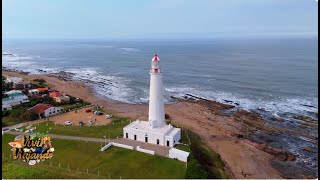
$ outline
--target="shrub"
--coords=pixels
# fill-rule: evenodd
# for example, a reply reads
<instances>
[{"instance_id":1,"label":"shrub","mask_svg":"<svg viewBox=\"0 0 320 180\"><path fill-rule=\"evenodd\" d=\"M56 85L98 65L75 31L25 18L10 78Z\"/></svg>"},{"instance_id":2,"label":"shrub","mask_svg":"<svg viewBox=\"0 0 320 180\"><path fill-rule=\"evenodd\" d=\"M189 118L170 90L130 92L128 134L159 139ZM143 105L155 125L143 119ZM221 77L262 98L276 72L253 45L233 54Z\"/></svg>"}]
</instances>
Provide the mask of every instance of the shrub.
<instances>
[{"instance_id":1,"label":"shrub","mask_svg":"<svg viewBox=\"0 0 320 180\"><path fill-rule=\"evenodd\" d=\"M192 159L188 164L186 171L185 178L188 179L207 179L208 177L208 173L204 170L196 159Z\"/></svg>"},{"instance_id":2,"label":"shrub","mask_svg":"<svg viewBox=\"0 0 320 180\"><path fill-rule=\"evenodd\" d=\"M2 117L5 117L10 115L10 110L4 110L6 111L2 111Z\"/></svg>"},{"instance_id":3,"label":"shrub","mask_svg":"<svg viewBox=\"0 0 320 180\"><path fill-rule=\"evenodd\" d=\"M42 83L46 83L47 82L43 79L34 79L33 81Z\"/></svg>"},{"instance_id":4,"label":"shrub","mask_svg":"<svg viewBox=\"0 0 320 180\"><path fill-rule=\"evenodd\" d=\"M27 121L34 120L38 119L38 115L35 113L31 111L27 111L19 115L18 119L22 122Z\"/></svg>"},{"instance_id":5,"label":"shrub","mask_svg":"<svg viewBox=\"0 0 320 180\"><path fill-rule=\"evenodd\" d=\"M10 110L10 117L14 117L14 118L19 116L19 115L23 113L24 110L20 107L18 108L15 107L14 109Z\"/></svg>"}]
</instances>

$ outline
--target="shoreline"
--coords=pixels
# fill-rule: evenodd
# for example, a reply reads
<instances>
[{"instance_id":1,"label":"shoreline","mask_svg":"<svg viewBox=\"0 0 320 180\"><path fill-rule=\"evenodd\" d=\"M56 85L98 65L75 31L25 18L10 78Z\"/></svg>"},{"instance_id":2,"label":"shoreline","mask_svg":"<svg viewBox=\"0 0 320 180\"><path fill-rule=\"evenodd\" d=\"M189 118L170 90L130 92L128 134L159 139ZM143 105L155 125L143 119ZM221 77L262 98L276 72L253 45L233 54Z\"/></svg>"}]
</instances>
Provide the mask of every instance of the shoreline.
<instances>
[{"instance_id":1,"label":"shoreline","mask_svg":"<svg viewBox=\"0 0 320 180\"><path fill-rule=\"evenodd\" d=\"M257 131L260 132L274 134L281 133L283 129L271 127L258 115L252 112L248 112L243 110L235 110L235 112L228 112L228 110L232 110L232 106L213 101L208 100L195 97L191 97L194 99L181 99L177 98L174 103L165 105L165 111L170 117L170 121L183 127L191 130L200 136L210 149L216 152L220 155L226 166L226 170L231 178L281 178L286 177L282 171L281 166L277 169L271 164L274 162L291 163L295 160L295 156L290 153L263 143L256 142L251 138ZM78 97L95 105L101 106L116 113L121 116L125 116L134 119L146 120L148 113L148 104L132 104L111 100L97 96L93 89L82 82L77 82L66 79L60 79L52 74L32 75L25 73L3 70L2 74L14 76L19 76L27 80L41 78L47 81L51 88L64 92L73 96ZM299 178L311 177L309 176L300 176Z\"/></svg>"}]
</instances>

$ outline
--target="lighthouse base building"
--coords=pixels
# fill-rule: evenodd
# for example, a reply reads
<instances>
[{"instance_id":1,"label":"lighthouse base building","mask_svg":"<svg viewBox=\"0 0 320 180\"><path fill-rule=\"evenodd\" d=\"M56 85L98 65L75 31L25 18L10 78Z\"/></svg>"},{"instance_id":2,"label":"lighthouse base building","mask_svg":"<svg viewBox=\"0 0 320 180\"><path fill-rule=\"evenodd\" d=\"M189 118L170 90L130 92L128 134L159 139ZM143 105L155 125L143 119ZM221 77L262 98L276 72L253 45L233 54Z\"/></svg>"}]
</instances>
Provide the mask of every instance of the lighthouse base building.
<instances>
[{"instance_id":1,"label":"lighthouse base building","mask_svg":"<svg viewBox=\"0 0 320 180\"><path fill-rule=\"evenodd\" d=\"M153 128L151 127L149 122L147 121L143 121L137 120L126 126L123 130L124 134L124 138L135 140L158 145L165 146L173 147L174 145L178 144L180 139L181 139L181 130L182 129L173 127L171 124L162 126L163 127Z\"/></svg>"},{"instance_id":2,"label":"lighthouse base building","mask_svg":"<svg viewBox=\"0 0 320 180\"><path fill-rule=\"evenodd\" d=\"M149 121L143 121L137 120L124 127L123 134L124 138L126 138L138 141L165 146L173 147L174 145L178 144L181 137L181 129L173 127L171 124L166 125L165 121L164 104L163 95L163 91L162 72L160 68L160 60L156 54L153 58L152 61L150 75L150 83L149 106Z\"/></svg>"}]
</instances>

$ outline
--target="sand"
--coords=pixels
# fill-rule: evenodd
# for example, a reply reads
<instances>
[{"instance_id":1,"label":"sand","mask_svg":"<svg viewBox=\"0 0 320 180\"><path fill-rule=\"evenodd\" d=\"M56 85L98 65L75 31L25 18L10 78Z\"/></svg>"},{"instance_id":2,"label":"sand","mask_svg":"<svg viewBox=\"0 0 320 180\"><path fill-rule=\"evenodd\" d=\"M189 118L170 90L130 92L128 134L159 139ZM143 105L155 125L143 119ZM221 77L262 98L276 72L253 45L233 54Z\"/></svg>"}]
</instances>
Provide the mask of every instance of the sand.
<instances>
[{"instance_id":1,"label":"sand","mask_svg":"<svg viewBox=\"0 0 320 180\"><path fill-rule=\"evenodd\" d=\"M236 135L242 134L247 135L245 129L251 129L248 125L247 119L262 127L264 127L261 119L252 115L242 112L229 116L220 114L219 111L226 107L219 103L213 102L209 104L206 102L192 102L184 100L179 100L175 103L171 104L165 106L165 111L170 117L170 121L192 130L199 135L207 144L210 148L219 154L226 165L226 170L231 178L282 178L281 173L272 167L271 162L275 157L242 138L240 138ZM83 99L96 105L102 106L115 114L132 118L146 120L148 113L148 104L136 105L113 101L96 96L91 88L80 82L65 81L45 75L25 75L14 72L7 72L3 71L3 75L19 76L29 80L40 78L44 79L50 84L52 88Z\"/></svg>"},{"instance_id":2,"label":"sand","mask_svg":"<svg viewBox=\"0 0 320 180\"><path fill-rule=\"evenodd\" d=\"M112 120L105 117L105 114L101 115L96 115L91 112L85 112L85 110L93 108L91 107L89 108L83 108L76 111L72 111L54 116L49 117L49 120L54 122L57 124L59 124L64 125L66 121L70 121L72 122L74 126L79 126L79 122L81 121L86 125L84 126L89 125L88 121L91 120L95 122L90 126L105 125L106 125L112 122Z\"/></svg>"}]
</instances>

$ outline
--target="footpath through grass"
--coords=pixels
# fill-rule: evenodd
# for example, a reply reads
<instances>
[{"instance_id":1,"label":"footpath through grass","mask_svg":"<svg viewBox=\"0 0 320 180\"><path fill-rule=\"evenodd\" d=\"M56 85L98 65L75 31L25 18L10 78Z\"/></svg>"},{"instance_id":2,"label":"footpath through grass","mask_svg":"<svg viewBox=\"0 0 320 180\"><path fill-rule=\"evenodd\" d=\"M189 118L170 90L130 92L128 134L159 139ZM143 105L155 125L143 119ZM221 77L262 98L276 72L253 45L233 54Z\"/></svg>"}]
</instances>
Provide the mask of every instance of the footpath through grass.
<instances>
[{"instance_id":1,"label":"footpath through grass","mask_svg":"<svg viewBox=\"0 0 320 180\"><path fill-rule=\"evenodd\" d=\"M54 122L48 121L41 123L33 125L34 128L35 126L37 131L41 131L45 130L49 132L47 133L53 134L71 136L87 137L98 138L104 138L102 137L106 135L106 139L107 137L108 139L110 134L110 139L113 139L119 137L119 138L123 136L123 127L129 124L130 122L131 121L127 118L119 117L113 117L113 122L110 123L112 124L106 125L102 125L96 126L97 125L88 126L90 125L82 126L77 126L57 125L56 126Z\"/></svg>"},{"instance_id":2,"label":"footpath through grass","mask_svg":"<svg viewBox=\"0 0 320 180\"><path fill-rule=\"evenodd\" d=\"M99 151L100 147L100 143L68 140L52 139L52 143L55 149L54 156L51 160L47 160L42 163L31 166L20 160L8 159L11 147L7 144L14 139L13 135L6 134L2 136L2 150L6 158L3 158L2 162L3 168L2 167L3 178L76 178L121 178L131 178L135 179L152 178L170 178L179 179L184 178L186 166L183 162L163 157L151 155L131 150L121 148L113 147L103 152ZM68 164L71 171L68 171ZM53 166L49 166L51 162ZM89 173L87 175L87 168Z\"/></svg>"}]
</instances>

